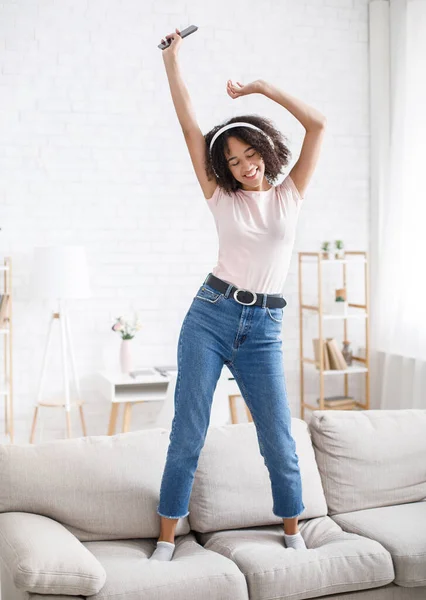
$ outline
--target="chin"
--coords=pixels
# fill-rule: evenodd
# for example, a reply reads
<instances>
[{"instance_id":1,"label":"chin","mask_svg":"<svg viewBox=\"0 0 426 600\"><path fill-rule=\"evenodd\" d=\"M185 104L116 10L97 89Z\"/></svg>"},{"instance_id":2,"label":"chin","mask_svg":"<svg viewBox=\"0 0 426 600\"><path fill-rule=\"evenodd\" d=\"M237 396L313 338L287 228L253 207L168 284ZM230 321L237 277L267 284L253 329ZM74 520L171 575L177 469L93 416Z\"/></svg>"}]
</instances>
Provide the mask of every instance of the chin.
<instances>
[{"instance_id":1,"label":"chin","mask_svg":"<svg viewBox=\"0 0 426 600\"><path fill-rule=\"evenodd\" d=\"M255 187L259 186L262 182L264 177L264 173L260 172L260 170L259 169L257 176L254 180L250 180L243 178L243 181L240 181L240 183L245 185L249 187Z\"/></svg>"}]
</instances>

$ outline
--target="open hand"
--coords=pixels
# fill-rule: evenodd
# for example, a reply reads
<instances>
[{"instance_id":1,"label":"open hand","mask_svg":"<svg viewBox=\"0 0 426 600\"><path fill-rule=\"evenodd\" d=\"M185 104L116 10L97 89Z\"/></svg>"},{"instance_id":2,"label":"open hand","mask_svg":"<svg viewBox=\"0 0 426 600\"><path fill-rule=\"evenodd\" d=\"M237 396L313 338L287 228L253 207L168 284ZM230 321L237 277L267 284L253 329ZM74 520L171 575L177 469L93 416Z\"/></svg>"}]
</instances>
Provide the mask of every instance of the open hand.
<instances>
[{"instance_id":1,"label":"open hand","mask_svg":"<svg viewBox=\"0 0 426 600\"><path fill-rule=\"evenodd\" d=\"M227 80L227 92L230 97L234 99L238 98L238 97L254 93L261 93L261 80L256 80L252 82L245 85L240 82L236 82L236 86L231 80Z\"/></svg>"}]
</instances>

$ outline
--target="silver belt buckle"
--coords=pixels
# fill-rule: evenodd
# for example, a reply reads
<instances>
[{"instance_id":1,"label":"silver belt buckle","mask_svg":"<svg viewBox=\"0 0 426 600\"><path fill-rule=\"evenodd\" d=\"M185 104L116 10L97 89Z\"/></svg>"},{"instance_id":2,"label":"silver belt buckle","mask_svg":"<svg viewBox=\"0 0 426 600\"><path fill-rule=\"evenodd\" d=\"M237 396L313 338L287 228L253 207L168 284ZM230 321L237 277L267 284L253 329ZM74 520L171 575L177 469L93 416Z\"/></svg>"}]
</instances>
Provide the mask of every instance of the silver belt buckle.
<instances>
[{"instance_id":1,"label":"silver belt buckle","mask_svg":"<svg viewBox=\"0 0 426 600\"><path fill-rule=\"evenodd\" d=\"M233 296L235 300L239 303L243 305L254 305L257 299L257 294L254 292L249 291L251 290L246 290L241 288L237 288L234 292ZM239 301L237 297L238 293L242 291L252 293L253 297L253 301L248 303Z\"/></svg>"}]
</instances>

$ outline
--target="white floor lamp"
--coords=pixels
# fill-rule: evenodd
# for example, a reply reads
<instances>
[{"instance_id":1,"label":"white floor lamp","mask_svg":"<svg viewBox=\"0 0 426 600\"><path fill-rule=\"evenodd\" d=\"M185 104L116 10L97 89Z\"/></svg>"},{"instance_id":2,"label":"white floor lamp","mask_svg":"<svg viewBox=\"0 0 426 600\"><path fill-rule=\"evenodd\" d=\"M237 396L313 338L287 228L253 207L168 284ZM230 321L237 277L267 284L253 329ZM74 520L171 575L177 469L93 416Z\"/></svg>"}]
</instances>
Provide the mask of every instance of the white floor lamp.
<instances>
[{"instance_id":1,"label":"white floor lamp","mask_svg":"<svg viewBox=\"0 0 426 600\"><path fill-rule=\"evenodd\" d=\"M86 431L79 382L77 374L66 304L68 300L87 298L91 297L86 256L84 247L78 246L54 246L48 247L35 248L34 252L31 279L31 298L46 299L57 303L57 311L53 312L49 325L38 389L37 399L30 437L30 443L33 443L38 412L40 406L65 408L68 439L71 437L71 421L70 416L71 406L68 367L68 352L71 363L72 374L77 395L77 401L82 425L83 435L86 436ZM43 389L49 350L52 337L53 326L56 321L59 325L60 332L62 359L63 379L65 398L57 402L47 402L42 400Z\"/></svg>"}]
</instances>

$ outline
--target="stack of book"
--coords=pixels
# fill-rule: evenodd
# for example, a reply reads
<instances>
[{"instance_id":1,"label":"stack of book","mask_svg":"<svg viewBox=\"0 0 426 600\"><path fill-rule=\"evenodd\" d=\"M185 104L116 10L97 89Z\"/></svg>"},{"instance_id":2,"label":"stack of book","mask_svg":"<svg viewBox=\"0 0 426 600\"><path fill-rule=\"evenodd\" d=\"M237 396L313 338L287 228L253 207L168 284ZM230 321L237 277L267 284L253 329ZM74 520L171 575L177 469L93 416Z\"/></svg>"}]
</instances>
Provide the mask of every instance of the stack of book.
<instances>
[{"instance_id":1,"label":"stack of book","mask_svg":"<svg viewBox=\"0 0 426 600\"><path fill-rule=\"evenodd\" d=\"M348 366L335 338L328 338L323 341L323 366L325 370L346 370ZM320 339L313 339L314 357L316 368L320 368Z\"/></svg>"},{"instance_id":2,"label":"stack of book","mask_svg":"<svg viewBox=\"0 0 426 600\"><path fill-rule=\"evenodd\" d=\"M324 406L327 408L341 409L348 408L354 408L354 400L353 396L348 396L342 395L344 396L329 396L324 397ZM319 405L321 399L317 398L317 404Z\"/></svg>"},{"instance_id":3,"label":"stack of book","mask_svg":"<svg viewBox=\"0 0 426 600\"><path fill-rule=\"evenodd\" d=\"M7 294L0 294L0 328L4 328L7 324L8 319L8 315L9 295Z\"/></svg>"}]
</instances>

